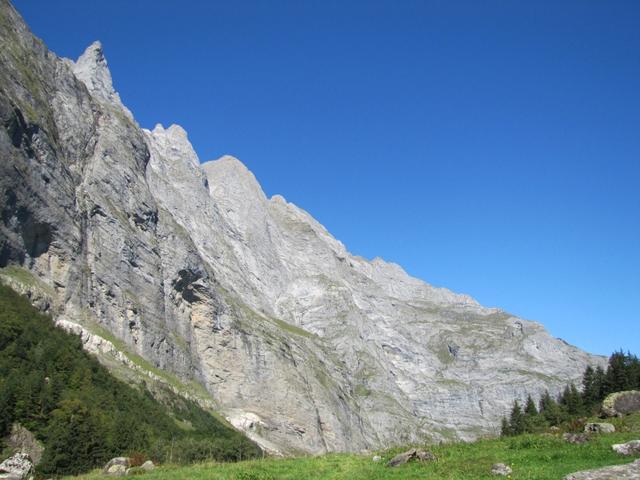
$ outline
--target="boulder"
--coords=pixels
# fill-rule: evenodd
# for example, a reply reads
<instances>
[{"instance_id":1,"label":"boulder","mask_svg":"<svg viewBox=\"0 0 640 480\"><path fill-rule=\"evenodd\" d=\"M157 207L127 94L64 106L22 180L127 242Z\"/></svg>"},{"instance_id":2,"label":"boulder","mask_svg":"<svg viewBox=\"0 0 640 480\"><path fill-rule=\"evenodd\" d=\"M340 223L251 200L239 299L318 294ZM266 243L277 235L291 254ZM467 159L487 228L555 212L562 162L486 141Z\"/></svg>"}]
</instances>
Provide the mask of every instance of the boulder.
<instances>
[{"instance_id":1,"label":"boulder","mask_svg":"<svg viewBox=\"0 0 640 480\"><path fill-rule=\"evenodd\" d=\"M588 442L590 438L588 434L584 433L566 433L561 437L567 442L573 444L584 444Z\"/></svg>"},{"instance_id":2,"label":"boulder","mask_svg":"<svg viewBox=\"0 0 640 480\"><path fill-rule=\"evenodd\" d=\"M640 455L640 440L633 440L623 444L616 444L612 445L612 449L616 452L622 455L628 456L635 455Z\"/></svg>"},{"instance_id":3,"label":"boulder","mask_svg":"<svg viewBox=\"0 0 640 480\"><path fill-rule=\"evenodd\" d=\"M19 480L26 479L33 470L33 464L30 457L27 453L19 452L0 463L0 478L4 479Z\"/></svg>"},{"instance_id":4,"label":"boulder","mask_svg":"<svg viewBox=\"0 0 640 480\"><path fill-rule=\"evenodd\" d=\"M432 453L428 451L421 450L417 450L416 454L416 458L420 461L423 462L427 462L436 461L437 457Z\"/></svg>"},{"instance_id":5,"label":"boulder","mask_svg":"<svg viewBox=\"0 0 640 480\"><path fill-rule=\"evenodd\" d=\"M620 416L636 412L640 412L640 391L631 390L633 391L625 391L612 393L605 398L602 405L602 411L606 416L613 417Z\"/></svg>"},{"instance_id":6,"label":"boulder","mask_svg":"<svg viewBox=\"0 0 640 480\"><path fill-rule=\"evenodd\" d=\"M406 463L414 459L425 462L428 461L433 461L437 460L436 456L432 453L427 451L416 449L411 449L403 453L397 455L390 460L387 464L387 466L392 467L398 466Z\"/></svg>"},{"instance_id":7,"label":"boulder","mask_svg":"<svg viewBox=\"0 0 640 480\"><path fill-rule=\"evenodd\" d=\"M387 464L387 466L392 467L398 466L406 463L410 460L415 457L416 453L416 449L412 449L397 455L390 460Z\"/></svg>"},{"instance_id":8,"label":"boulder","mask_svg":"<svg viewBox=\"0 0 640 480\"><path fill-rule=\"evenodd\" d=\"M492 465L491 469L491 473L492 475L503 476L508 476L512 474L512 469L507 465L503 463L497 463Z\"/></svg>"},{"instance_id":9,"label":"boulder","mask_svg":"<svg viewBox=\"0 0 640 480\"><path fill-rule=\"evenodd\" d=\"M142 475L148 472L140 466L135 466L126 469L125 474L127 476Z\"/></svg>"},{"instance_id":10,"label":"boulder","mask_svg":"<svg viewBox=\"0 0 640 480\"><path fill-rule=\"evenodd\" d=\"M103 469L103 474L107 475L116 476L123 476L127 474L127 470L130 466L130 459L127 457L115 457L106 464Z\"/></svg>"},{"instance_id":11,"label":"boulder","mask_svg":"<svg viewBox=\"0 0 640 480\"><path fill-rule=\"evenodd\" d=\"M585 433L594 433L603 434L612 433L616 432L614 424L602 422L600 423L586 423L584 429Z\"/></svg>"},{"instance_id":12,"label":"boulder","mask_svg":"<svg viewBox=\"0 0 640 480\"><path fill-rule=\"evenodd\" d=\"M154 469L155 469L155 464L150 460L146 460L141 466L142 469L146 471L150 471Z\"/></svg>"},{"instance_id":13,"label":"boulder","mask_svg":"<svg viewBox=\"0 0 640 480\"><path fill-rule=\"evenodd\" d=\"M7 446L10 450L22 452L28 454L34 466L39 464L44 451L44 447L36 438L32 432L17 423L13 423L10 433L6 441Z\"/></svg>"},{"instance_id":14,"label":"boulder","mask_svg":"<svg viewBox=\"0 0 640 480\"><path fill-rule=\"evenodd\" d=\"M640 478L640 460L636 460L635 462L629 464L606 467L598 469L573 473L566 476L563 480L630 480L634 479L636 480Z\"/></svg>"},{"instance_id":15,"label":"boulder","mask_svg":"<svg viewBox=\"0 0 640 480\"><path fill-rule=\"evenodd\" d=\"M128 468L123 465L117 464L113 464L115 465L112 465L103 472L105 475L114 476L124 476L128 474L130 469Z\"/></svg>"}]
</instances>

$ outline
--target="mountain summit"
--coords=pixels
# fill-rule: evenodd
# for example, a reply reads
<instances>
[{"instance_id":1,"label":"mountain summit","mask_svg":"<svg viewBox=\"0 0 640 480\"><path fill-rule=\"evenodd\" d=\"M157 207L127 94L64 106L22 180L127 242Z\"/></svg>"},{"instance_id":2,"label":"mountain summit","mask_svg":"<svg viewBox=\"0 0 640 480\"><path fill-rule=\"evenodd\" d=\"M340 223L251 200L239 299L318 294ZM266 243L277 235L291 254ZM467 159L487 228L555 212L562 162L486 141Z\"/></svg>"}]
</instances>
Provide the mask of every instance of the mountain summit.
<instances>
[{"instance_id":1,"label":"mountain summit","mask_svg":"<svg viewBox=\"0 0 640 480\"><path fill-rule=\"evenodd\" d=\"M172 385L175 390L219 410L233 424L270 451L286 453L359 450L421 440L471 439L497 432L499 421L516 397L558 390L580 377L586 365L605 361L550 336L541 325L514 317L503 310L483 307L470 298L408 276L399 265L354 256L308 213L279 196L267 198L255 177L239 160L229 156L201 164L182 127L140 129L113 88L101 45L95 42L76 62L60 59L34 38L7 0L0 0L0 156L0 210L0 279L22 291L66 328L81 334L85 347L114 369Z\"/></svg>"}]
</instances>

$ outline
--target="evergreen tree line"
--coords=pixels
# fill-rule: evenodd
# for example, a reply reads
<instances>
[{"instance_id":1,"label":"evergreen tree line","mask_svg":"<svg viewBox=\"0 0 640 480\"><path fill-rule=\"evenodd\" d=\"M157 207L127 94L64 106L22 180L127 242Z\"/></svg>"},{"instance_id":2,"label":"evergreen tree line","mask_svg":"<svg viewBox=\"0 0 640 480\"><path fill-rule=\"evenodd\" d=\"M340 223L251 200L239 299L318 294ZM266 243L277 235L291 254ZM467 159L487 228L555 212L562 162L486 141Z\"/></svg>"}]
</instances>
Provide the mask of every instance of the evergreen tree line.
<instances>
[{"instance_id":1,"label":"evergreen tree line","mask_svg":"<svg viewBox=\"0 0 640 480\"><path fill-rule=\"evenodd\" d=\"M516 399L508 418L502 418L501 435L505 436L541 432L550 427L569 423L580 417L595 415L600 410L602 401L611 393L629 390L640 389L640 361L637 356L629 352L625 353L621 350L612 354L609 359L606 371L600 366L595 368L588 366L585 370L582 381L582 391L573 384L566 386L563 392L555 399L547 391L540 399L537 406L530 394L523 407Z\"/></svg>"},{"instance_id":2,"label":"evergreen tree line","mask_svg":"<svg viewBox=\"0 0 640 480\"><path fill-rule=\"evenodd\" d=\"M56 327L50 317L40 314L26 299L7 287L0 285L0 439L5 438L14 422L18 422L35 434L46 448L38 469L44 474L68 475L81 473L101 465L114 456L136 454L161 462L188 463L207 460L229 461L255 457L262 453L256 445L238 432L222 423L195 403L184 399L167 389L160 404L144 386L136 388L116 379L90 355L83 351L80 339Z\"/></svg>"}]
</instances>

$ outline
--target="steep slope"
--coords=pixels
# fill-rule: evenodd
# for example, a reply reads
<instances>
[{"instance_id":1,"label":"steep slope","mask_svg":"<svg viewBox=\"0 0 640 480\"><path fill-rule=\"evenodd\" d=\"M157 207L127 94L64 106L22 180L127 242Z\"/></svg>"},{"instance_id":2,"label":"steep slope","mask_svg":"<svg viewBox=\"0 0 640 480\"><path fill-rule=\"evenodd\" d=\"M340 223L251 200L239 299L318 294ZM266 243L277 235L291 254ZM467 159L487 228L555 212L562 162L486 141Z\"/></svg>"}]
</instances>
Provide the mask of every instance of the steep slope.
<instances>
[{"instance_id":1,"label":"steep slope","mask_svg":"<svg viewBox=\"0 0 640 480\"><path fill-rule=\"evenodd\" d=\"M0 102L1 206L0 255L1 278L30 294L35 302L53 313L61 324L82 333L86 346L112 365L120 363L205 402L210 401L234 424L270 450L317 452L332 450L357 450L421 439L473 438L494 431L514 398L548 389L554 392L579 377L587 364L604 362L551 336L538 324L518 319L501 310L482 307L472 299L409 277L398 265L356 257L305 212L278 196L267 199L253 175L236 159L228 157L201 165L182 128L157 126L153 131L140 129L115 92L100 44L92 44L76 63L55 57L32 35L6 0L0 0Z\"/></svg>"},{"instance_id":2,"label":"steep slope","mask_svg":"<svg viewBox=\"0 0 640 480\"><path fill-rule=\"evenodd\" d=\"M184 463L214 459L222 461L259 457L260 449L236 431L196 405L165 389L161 392L162 402L155 400L142 383L134 388L116 379L90 355L83 351L79 339L54 326L50 318L39 313L28 301L5 286L0 285L0 444L16 421L43 441L44 451L39 469L40 473L61 475L81 473L102 465L111 458L136 452L155 457L155 461Z\"/></svg>"}]
</instances>

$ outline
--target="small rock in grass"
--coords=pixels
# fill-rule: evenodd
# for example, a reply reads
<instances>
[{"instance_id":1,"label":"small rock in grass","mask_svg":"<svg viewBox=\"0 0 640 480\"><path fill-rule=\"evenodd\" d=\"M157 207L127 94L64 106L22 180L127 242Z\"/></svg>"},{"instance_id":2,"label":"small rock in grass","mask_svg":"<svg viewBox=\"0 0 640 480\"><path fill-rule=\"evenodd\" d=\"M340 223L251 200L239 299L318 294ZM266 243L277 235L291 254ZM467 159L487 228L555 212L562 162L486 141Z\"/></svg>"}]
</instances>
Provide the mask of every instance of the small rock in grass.
<instances>
[{"instance_id":1,"label":"small rock in grass","mask_svg":"<svg viewBox=\"0 0 640 480\"><path fill-rule=\"evenodd\" d=\"M503 463L497 463L492 465L491 472L494 475L503 476L507 476L512 474L512 469L507 465Z\"/></svg>"},{"instance_id":2,"label":"small rock in grass","mask_svg":"<svg viewBox=\"0 0 640 480\"><path fill-rule=\"evenodd\" d=\"M584 431L587 433L599 433L601 434L612 433L616 432L614 424L603 422L601 423L589 423L585 424Z\"/></svg>"},{"instance_id":3,"label":"small rock in grass","mask_svg":"<svg viewBox=\"0 0 640 480\"><path fill-rule=\"evenodd\" d=\"M377 455L375 455L374 457L373 455L372 461L375 462L380 462L382 460L381 456Z\"/></svg>"},{"instance_id":4,"label":"small rock in grass","mask_svg":"<svg viewBox=\"0 0 640 480\"><path fill-rule=\"evenodd\" d=\"M589 435L584 433L577 433L579 434L571 433L565 433L562 437L565 441L572 444L576 444L578 445L587 443L589 440Z\"/></svg>"},{"instance_id":5,"label":"small rock in grass","mask_svg":"<svg viewBox=\"0 0 640 480\"><path fill-rule=\"evenodd\" d=\"M416 454L416 458L420 461L425 462L436 461L437 457L432 453L428 451L421 450L417 450Z\"/></svg>"},{"instance_id":6,"label":"small rock in grass","mask_svg":"<svg viewBox=\"0 0 640 480\"><path fill-rule=\"evenodd\" d=\"M407 463L411 459L415 457L416 453L416 449L412 449L397 455L390 460L387 464L387 466L392 467L398 466Z\"/></svg>"},{"instance_id":7,"label":"small rock in grass","mask_svg":"<svg viewBox=\"0 0 640 480\"><path fill-rule=\"evenodd\" d=\"M387 463L387 466L393 467L401 465L406 463L411 460L416 459L424 462L429 461L433 461L438 460L433 453L422 450L414 449L410 449L410 450L395 456Z\"/></svg>"},{"instance_id":8,"label":"small rock in grass","mask_svg":"<svg viewBox=\"0 0 640 480\"><path fill-rule=\"evenodd\" d=\"M114 476L125 476L127 473L128 469L126 466L119 464L114 464L109 467L103 472L105 475Z\"/></svg>"},{"instance_id":9,"label":"small rock in grass","mask_svg":"<svg viewBox=\"0 0 640 480\"><path fill-rule=\"evenodd\" d=\"M633 440L623 444L616 444L612 445L612 449L616 452L625 456L636 455L640 454L640 440Z\"/></svg>"}]
</instances>

